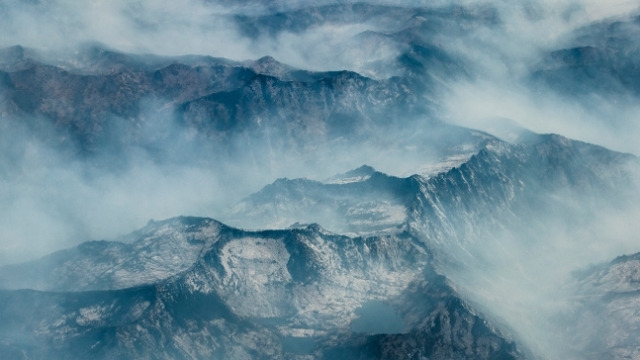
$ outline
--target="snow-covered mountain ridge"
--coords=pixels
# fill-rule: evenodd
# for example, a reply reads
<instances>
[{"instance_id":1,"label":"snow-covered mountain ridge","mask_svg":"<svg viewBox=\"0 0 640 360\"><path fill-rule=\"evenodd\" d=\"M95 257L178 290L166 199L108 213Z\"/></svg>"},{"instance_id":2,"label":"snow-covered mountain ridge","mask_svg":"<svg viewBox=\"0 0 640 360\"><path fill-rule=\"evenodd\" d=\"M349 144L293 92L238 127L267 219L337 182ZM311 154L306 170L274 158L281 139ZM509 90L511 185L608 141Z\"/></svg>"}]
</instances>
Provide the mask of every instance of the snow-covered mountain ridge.
<instances>
[{"instance_id":1,"label":"snow-covered mountain ridge","mask_svg":"<svg viewBox=\"0 0 640 360\"><path fill-rule=\"evenodd\" d=\"M205 301L208 316L238 325L244 323L272 343L269 355L240 342L228 348L210 343L200 331L223 332L220 322L203 325L192 324L200 339L188 346L190 352L206 344L223 352L234 351L261 356L309 356L321 358L342 350L357 356L373 346L384 353L397 354L404 341L424 341L463 333L439 333L442 329L427 322L460 313L464 322L483 324L483 331L456 345L426 342L411 351L422 354L481 358L502 352L512 358L523 357L530 349L517 350L512 339L529 345L518 324L496 316L494 307L486 306L484 289L500 290L500 282L484 277L470 282L464 275L476 268L517 261L523 267L512 274L517 280L537 268L521 259L522 254L541 253L554 244L545 240L545 231L568 221L583 222L606 207L626 206L634 192L621 197L620 186L633 186L628 182L639 163L635 157L553 135L529 135L515 144L494 140L463 164L431 177L415 176L400 179L364 166L334 179L360 177L359 181L318 181L280 179L241 203L233 216L255 224L261 212L281 217L282 224L302 223L325 212L327 219L342 219L337 230L367 235L339 235L315 225L298 226L285 230L243 231L209 219L184 217L149 223L146 227L119 240L84 243L73 250L65 250L29 264L1 267L2 287L41 289L36 298L63 291L65 298L84 298L87 290L97 291L97 303L79 308L71 306L50 320L22 331L51 339L60 336L61 326L93 328L129 307L126 317L128 336L139 339L142 333L165 326L147 316L168 316L162 307ZM366 337L358 332L362 312L371 306L389 314L402 324L401 335ZM161 341L172 350L154 356L187 357L180 344L151 336L140 346L153 347ZM604 204L587 196L595 189L614 194ZM20 298L26 290L3 291L8 303ZM113 351L130 351L129 345L118 341L105 347ZM480 354L474 344L487 335L490 346ZM146 299L122 305L132 291ZM484 253L487 243L503 252ZM581 209L565 201L572 198L580 199ZM472 304L461 299L456 288L472 299ZM395 207L399 215L392 219L387 210ZM181 315L171 313L171 321L180 321ZM53 306L50 300L42 300L39 306ZM20 271L26 276L11 278ZM532 242L520 242L524 235ZM605 346L600 351L616 351ZM584 351L576 347L572 355ZM578 245L566 243L570 250ZM155 309L150 304L165 304ZM418 301L423 296L433 300ZM375 325L367 330L376 333Z\"/></svg>"},{"instance_id":2,"label":"snow-covered mountain ridge","mask_svg":"<svg viewBox=\"0 0 640 360\"><path fill-rule=\"evenodd\" d=\"M640 213L640 101L640 9L634 1L501 1L293 0L76 1L0 1L0 198L0 359L417 359L568 359L640 359L638 228Z\"/></svg>"},{"instance_id":3,"label":"snow-covered mountain ridge","mask_svg":"<svg viewBox=\"0 0 640 360\"><path fill-rule=\"evenodd\" d=\"M315 225L297 229L251 232L230 228L209 219L183 217L151 224L136 234L129 250L134 258L149 249L138 244L161 246L168 234L183 234L202 250L187 270L161 274L166 278L149 279L146 268L128 269L139 274L137 286L116 290L122 283L115 272L111 282L105 282L102 268L88 266L83 269L84 279L78 279L80 271L65 274L73 263L81 266L91 261L77 254L58 254L56 263L50 258L43 260L57 278L76 277L76 288L69 283L65 292L51 284L47 292L27 290L0 291L3 306L2 350L9 354L23 353L31 359L46 355L52 358L64 358L65 350L95 358L111 358L120 354L137 354L141 358L199 358L212 355L239 358L333 358L334 352L344 347L363 355L372 350L356 345L363 340L382 344L386 352L398 352L396 341L424 341L424 345L412 350L417 354L442 358L467 353L484 359L496 354L514 359L522 357L516 346L462 300L443 277L435 274L431 268L427 251L407 233L363 238L353 238L329 233ZM358 311L369 306L378 306L403 324L392 343L384 339L388 335L368 336L384 330L384 324L374 324L357 331ZM92 246L90 258L104 252L107 259L111 246L96 248L96 242L80 245L78 252ZM156 252L156 265L171 264L174 259ZM452 326L445 329L430 324L428 319ZM14 311L27 303L32 312ZM459 339L451 343L439 343L448 337ZM312 344L301 351L295 343ZM179 257L174 248L166 253ZM473 334L465 326L474 326ZM102 287L101 291L85 291ZM475 343L483 343L481 351ZM86 349L83 343L94 344ZM5 275L12 270L4 268Z\"/></svg>"}]
</instances>

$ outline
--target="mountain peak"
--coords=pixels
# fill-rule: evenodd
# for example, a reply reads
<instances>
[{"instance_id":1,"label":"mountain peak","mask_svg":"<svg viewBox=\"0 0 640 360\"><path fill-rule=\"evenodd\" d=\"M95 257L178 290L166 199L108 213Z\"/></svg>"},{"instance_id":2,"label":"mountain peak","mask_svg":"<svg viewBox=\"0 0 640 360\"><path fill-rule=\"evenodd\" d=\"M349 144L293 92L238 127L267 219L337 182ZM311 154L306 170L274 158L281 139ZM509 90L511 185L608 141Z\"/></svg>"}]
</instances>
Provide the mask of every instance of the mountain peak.
<instances>
[{"instance_id":1,"label":"mountain peak","mask_svg":"<svg viewBox=\"0 0 640 360\"><path fill-rule=\"evenodd\" d=\"M23 68L28 65L33 61L30 57L30 51L19 45L4 48L0 48L0 69L5 70L15 70Z\"/></svg>"},{"instance_id":2,"label":"mountain peak","mask_svg":"<svg viewBox=\"0 0 640 360\"><path fill-rule=\"evenodd\" d=\"M0 49L0 57L3 61L12 60L14 61L23 59L25 55L25 50L22 46L18 45L8 47Z\"/></svg>"},{"instance_id":3,"label":"mountain peak","mask_svg":"<svg viewBox=\"0 0 640 360\"><path fill-rule=\"evenodd\" d=\"M245 64L256 72L260 74L281 78L285 75L293 70L292 68L278 61L271 56L263 56L257 60L253 61L246 62Z\"/></svg>"}]
</instances>

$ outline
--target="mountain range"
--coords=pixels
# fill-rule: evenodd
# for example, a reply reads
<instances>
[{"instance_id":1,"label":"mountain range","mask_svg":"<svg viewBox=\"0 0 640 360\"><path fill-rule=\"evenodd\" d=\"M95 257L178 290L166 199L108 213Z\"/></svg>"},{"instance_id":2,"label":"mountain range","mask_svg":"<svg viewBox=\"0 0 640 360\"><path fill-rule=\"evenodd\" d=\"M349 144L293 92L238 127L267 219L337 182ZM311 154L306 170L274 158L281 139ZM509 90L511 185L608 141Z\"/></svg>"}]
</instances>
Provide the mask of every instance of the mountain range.
<instances>
[{"instance_id":1,"label":"mountain range","mask_svg":"<svg viewBox=\"0 0 640 360\"><path fill-rule=\"evenodd\" d=\"M319 2L191 1L184 8L212 9L200 30L209 36L218 22L226 27L229 49L246 46L251 60L195 53L168 54L123 50L101 37L64 46L34 46L2 25L8 36L28 43L0 48L0 205L0 236L0 358L15 359L634 359L640 357L640 259L637 221L640 211L640 159L632 153L638 95L638 10L596 19L582 2L562 9L539 1L521 1L509 6L495 2L406 3L333 1ZM189 31L191 21L181 24L179 8L160 25L148 16L167 10L141 2L131 8L104 4L105 17L114 6L122 24L135 23L132 45L152 32ZM63 2L36 2L24 6L0 4L0 12L9 20L41 8L55 13ZM173 215L132 228L112 219L141 218L158 203L164 203ZM45 238L63 233L66 226L97 235L57 244ZM22 237L24 223L40 230L38 241ZM119 236L107 236L87 230L99 222ZM11 261L17 248L35 255ZM66 31L74 21L52 22ZM216 204L202 211L201 203Z\"/></svg>"}]
</instances>

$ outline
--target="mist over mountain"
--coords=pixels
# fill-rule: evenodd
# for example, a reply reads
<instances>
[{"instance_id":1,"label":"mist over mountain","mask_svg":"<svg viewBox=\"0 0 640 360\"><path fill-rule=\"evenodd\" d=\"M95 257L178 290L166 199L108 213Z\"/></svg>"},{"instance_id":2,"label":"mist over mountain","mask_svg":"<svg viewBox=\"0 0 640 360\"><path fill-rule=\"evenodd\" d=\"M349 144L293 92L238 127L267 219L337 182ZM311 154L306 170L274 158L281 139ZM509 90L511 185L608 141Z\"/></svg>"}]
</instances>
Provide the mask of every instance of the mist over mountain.
<instances>
[{"instance_id":1,"label":"mist over mountain","mask_svg":"<svg viewBox=\"0 0 640 360\"><path fill-rule=\"evenodd\" d=\"M132 236L134 250L126 251L135 257L141 256L150 242L153 247L166 236L184 236L191 245L200 249L197 258L177 249L153 250L156 271L148 268L141 272L155 275L155 279L135 279L136 284L128 283L128 275L113 267L103 270L98 267L76 269L92 255L99 261L119 262L125 271L137 267L119 256L111 257L113 247L126 244L83 244L78 249L84 256L75 256L69 252L57 254L41 263L58 278L76 278L71 292L2 291L3 309L3 339L6 350L32 357L67 358L70 353L95 358L131 357L150 358L283 358L302 358L306 355L318 358L335 358L335 354L369 357L401 351L398 345L368 334L386 333L385 325L364 316L376 317L385 310L399 323L394 331L402 341L421 341L426 343L413 351L417 355L432 355L466 353L478 358L521 358L520 351L465 303L442 277L424 268L429 258L424 249L407 234L362 238L349 238L328 233L316 225L291 230L247 232L227 227L210 219L182 217L152 224ZM177 257L184 261L189 270L167 272L166 265ZM357 317L358 308L377 307L376 313ZM383 347L384 352L359 345L362 339ZM335 337L344 333L358 334L353 340ZM47 288L64 289L59 283ZM414 297L411 303L404 302L404 297ZM83 344L99 345L86 350ZM116 282L103 281L115 275ZM99 288L97 292L76 291ZM367 321L372 325L358 324Z\"/></svg>"},{"instance_id":2,"label":"mist over mountain","mask_svg":"<svg viewBox=\"0 0 640 360\"><path fill-rule=\"evenodd\" d=\"M407 359L633 359L639 356L638 300L640 191L639 8L637 2L622 0L605 3L587 0L469 1L227 1L217 0L73 2L57 1L0 1L0 260L0 352L2 359Z\"/></svg>"}]
</instances>

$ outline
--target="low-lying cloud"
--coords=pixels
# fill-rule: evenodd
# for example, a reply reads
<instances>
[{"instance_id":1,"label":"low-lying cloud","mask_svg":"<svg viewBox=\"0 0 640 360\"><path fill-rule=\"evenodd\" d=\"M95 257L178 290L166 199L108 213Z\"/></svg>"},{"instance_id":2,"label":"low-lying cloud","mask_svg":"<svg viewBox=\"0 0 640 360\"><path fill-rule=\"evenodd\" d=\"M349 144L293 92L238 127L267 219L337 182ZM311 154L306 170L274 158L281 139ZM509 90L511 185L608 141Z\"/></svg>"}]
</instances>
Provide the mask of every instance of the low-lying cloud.
<instances>
[{"instance_id":1,"label":"low-lying cloud","mask_svg":"<svg viewBox=\"0 0 640 360\"><path fill-rule=\"evenodd\" d=\"M129 149L126 159L115 156L111 161L115 162L113 171L100 167L105 162L93 163L45 141L46 136L56 137L55 129L44 125L36 131L20 126L19 122L2 121L2 131L0 141L3 156L0 162L0 197L2 204L0 214L0 264L23 261L84 241L117 237L142 226L151 218L162 219L181 214L209 215L230 202L232 197L241 196L230 189L223 189L223 178L212 167L199 167L196 163L159 163L143 149ZM121 160L126 166L117 166Z\"/></svg>"},{"instance_id":2,"label":"low-lying cloud","mask_svg":"<svg viewBox=\"0 0 640 360\"><path fill-rule=\"evenodd\" d=\"M224 218L228 206L279 177L305 177L321 179L367 164L397 175L408 175L412 169L438 159L430 149L424 151L426 137L409 135L431 129L400 129L365 144L342 142L304 153L283 151L270 146L268 135L260 139L238 139L233 154L220 155L207 141L176 122L171 115L154 119L144 131L151 142L124 148L119 134L127 133L127 121L100 145L113 151L86 158L50 140L61 135L47 119L23 121L0 116L0 264L19 262L91 239L113 238L143 226L150 219L162 219L182 214ZM48 1L6 1L1 3L0 46L22 45L60 56L86 42L97 42L120 51L166 55L202 54L239 60L254 59L267 55L299 68L315 70L353 70L382 77L396 74L375 72L376 65L393 63L405 49L399 41L359 42L368 31L376 31L384 36L404 29L400 22L379 26L373 19L350 23L320 23L298 31L283 31L250 38L237 28L233 15L257 16L292 7L304 8L305 3L272 2L256 9L246 2L232 6L194 0L166 1ZM640 106L634 94L599 94L580 98L529 85L528 75L548 52L575 45L574 31L589 23L638 11L637 1L549 1L505 2L454 1L462 5L482 4L496 8L501 20L498 24L487 24L465 33L439 34L430 40L467 65L471 76L454 80L442 78L438 89L427 98L438 106L434 117L503 136L504 125L494 119L508 119L519 126L541 133L552 132L640 155ZM544 324L572 300L556 289L574 269L635 250L637 209L623 209L600 215L597 225L584 229L559 228L547 230L550 241L537 248L524 248L513 238L489 239L473 250L479 258L492 258L492 263L467 264L472 272L451 275L461 288L490 310L502 310L502 318L544 354L562 356L562 344ZM448 1L376 1L371 4L436 7L453 4Z\"/></svg>"},{"instance_id":3,"label":"low-lying cloud","mask_svg":"<svg viewBox=\"0 0 640 360\"><path fill-rule=\"evenodd\" d=\"M351 69L375 75L370 64L394 60L403 49L391 43L358 43L358 36L369 31L381 31L384 35L400 31L405 24L391 22L379 27L373 20L354 23L322 23L311 26L302 31L283 31L274 35L264 34L252 39L242 34L235 24L233 15L259 16L275 10L284 11L307 6L304 2L290 3L272 2L258 6L250 2L236 3L192 0L170 1L91 1L80 3L64 0L26 2L10 1L0 4L2 17L0 46L21 45L55 53L73 50L77 45L87 42L97 42L121 51L164 55L201 54L237 59L254 59L264 55L270 55L301 68L317 70ZM607 146L619 150L640 153L636 140L640 134L637 118L638 106L632 99L612 104L607 97L587 104L558 98L555 94L533 92L521 79L544 52L565 44L570 37L571 31L586 24L613 16L620 16L638 8L636 2L621 0L610 2L564 0L509 3L468 1L415 1L411 2L375 1L370 4L405 7L420 6L431 8L456 4L468 6L481 4L498 9L501 21L499 26L484 26L458 38L442 33L434 40L449 52L463 58L473 66L473 80L451 83L443 78L443 89L436 100L442 107L442 117L456 123L488 130L484 125L486 119L507 118L522 126L538 132L554 132ZM206 170L184 168L167 171L143 160L146 165L134 166L123 184L144 184L144 173L156 174L148 178L161 183L166 178L165 189L179 183L199 182L204 178L214 178ZM75 183L75 175L50 175L48 171L85 166L61 157L44 162L35 155L26 156L20 160L24 175L38 178L5 181L38 185L38 179L68 177L64 183ZM295 175L291 167L280 166L281 170L273 172L274 177ZM131 189L133 193L161 193L150 186ZM32 142L30 151L37 153L50 153ZM160 210L140 217L160 216ZM104 179L99 187L109 188L108 180ZM28 201L20 199L22 207L29 209ZM192 175L193 180L184 174L178 177L182 171ZM11 191L13 199L18 199L17 192ZM147 208L163 208L158 203ZM4 140L8 142L11 136L4 133ZM98 193L111 193L102 188ZM324 5L337 3L328 0ZM272 154L275 159L282 154Z\"/></svg>"},{"instance_id":4,"label":"low-lying cloud","mask_svg":"<svg viewBox=\"0 0 640 360\"><path fill-rule=\"evenodd\" d=\"M550 90L543 92L532 90L519 83L500 83L484 79L479 81L452 84L447 95L443 97L443 106L446 110L446 116L452 122L465 126L481 129L500 136L493 128L495 119L509 119L520 127L539 133L557 133L571 138L604 146L617 151L640 154L640 145L636 140L640 134L640 124L638 117L640 106L633 96L621 96L612 102L611 97L594 95L586 99L564 98Z\"/></svg>"}]
</instances>

